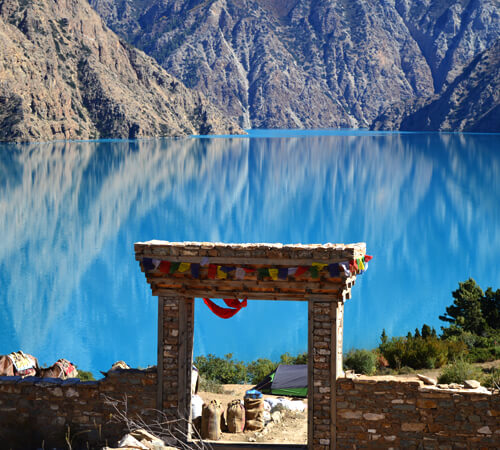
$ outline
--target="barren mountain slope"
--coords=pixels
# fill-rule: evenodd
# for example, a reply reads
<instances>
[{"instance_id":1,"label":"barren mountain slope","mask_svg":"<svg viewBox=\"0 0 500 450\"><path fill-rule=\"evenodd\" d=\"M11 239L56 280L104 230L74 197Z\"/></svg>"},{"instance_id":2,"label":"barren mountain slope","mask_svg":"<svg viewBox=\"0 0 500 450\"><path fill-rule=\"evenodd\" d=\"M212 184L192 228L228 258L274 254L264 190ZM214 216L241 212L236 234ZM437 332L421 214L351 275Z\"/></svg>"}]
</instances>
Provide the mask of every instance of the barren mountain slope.
<instances>
[{"instance_id":1,"label":"barren mountain slope","mask_svg":"<svg viewBox=\"0 0 500 450\"><path fill-rule=\"evenodd\" d=\"M55 139L126 138L154 136L239 132L237 125L224 117L201 95L188 89L179 81L171 76L152 59L119 39L84 0L0 0L0 141L41 141Z\"/></svg>"}]
</instances>

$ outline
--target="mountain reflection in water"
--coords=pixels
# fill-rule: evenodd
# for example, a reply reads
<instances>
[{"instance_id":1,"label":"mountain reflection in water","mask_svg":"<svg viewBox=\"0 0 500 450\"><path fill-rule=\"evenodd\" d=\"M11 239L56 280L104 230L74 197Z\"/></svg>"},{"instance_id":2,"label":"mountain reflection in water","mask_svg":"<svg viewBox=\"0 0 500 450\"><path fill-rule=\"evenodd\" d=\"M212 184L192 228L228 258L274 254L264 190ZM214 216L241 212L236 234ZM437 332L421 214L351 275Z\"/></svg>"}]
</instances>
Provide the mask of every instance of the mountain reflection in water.
<instances>
[{"instance_id":1,"label":"mountain reflection in water","mask_svg":"<svg viewBox=\"0 0 500 450\"><path fill-rule=\"evenodd\" d=\"M353 132L252 132L249 138L230 138L56 143L0 146L0 319L0 354L22 349L48 364L63 356L74 361L81 369L105 370L118 358L138 367L156 363L156 303L134 258L133 242L153 239L240 242L281 242L286 243L367 242L368 253L375 256L367 272L358 278L345 312L345 347L375 347L383 327L389 335L404 334L425 322L439 329L438 317L451 302L451 290L470 275L483 287L500 287L500 272L496 261L500 252L500 135L414 134ZM223 322L197 301L194 354L233 354L237 359L276 358L285 351L296 353L307 349L307 305L297 302L252 302L233 319Z\"/></svg>"}]
</instances>

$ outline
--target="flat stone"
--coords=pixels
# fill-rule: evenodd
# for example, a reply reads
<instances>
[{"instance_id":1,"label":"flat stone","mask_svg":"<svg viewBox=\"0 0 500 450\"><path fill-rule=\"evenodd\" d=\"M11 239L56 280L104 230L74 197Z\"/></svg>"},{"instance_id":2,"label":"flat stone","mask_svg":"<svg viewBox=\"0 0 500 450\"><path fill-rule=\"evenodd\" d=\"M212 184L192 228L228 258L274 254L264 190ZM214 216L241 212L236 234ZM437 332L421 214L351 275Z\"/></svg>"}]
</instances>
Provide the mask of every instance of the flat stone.
<instances>
[{"instance_id":1,"label":"flat stone","mask_svg":"<svg viewBox=\"0 0 500 450\"><path fill-rule=\"evenodd\" d=\"M465 380L464 382L464 386L469 389L475 389L480 387L481 386L480 382L479 382L475 380Z\"/></svg>"},{"instance_id":2,"label":"flat stone","mask_svg":"<svg viewBox=\"0 0 500 450\"><path fill-rule=\"evenodd\" d=\"M363 416L362 415L361 411L345 411L347 412L343 412L339 413L340 416L345 419L359 419Z\"/></svg>"},{"instance_id":3,"label":"flat stone","mask_svg":"<svg viewBox=\"0 0 500 450\"><path fill-rule=\"evenodd\" d=\"M420 432L424 430L426 425L423 423L402 423L401 427L402 431L415 432Z\"/></svg>"},{"instance_id":4,"label":"flat stone","mask_svg":"<svg viewBox=\"0 0 500 450\"><path fill-rule=\"evenodd\" d=\"M437 402L433 400L427 399L418 399L417 402L417 407L427 409L432 409L437 408Z\"/></svg>"},{"instance_id":5,"label":"flat stone","mask_svg":"<svg viewBox=\"0 0 500 450\"><path fill-rule=\"evenodd\" d=\"M492 434L492 432L489 426L485 426L478 429L477 432L481 434Z\"/></svg>"},{"instance_id":6,"label":"flat stone","mask_svg":"<svg viewBox=\"0 0 500 450\"><path fill-rule=\"evenodd\" d=\"M385 418L385 414L367 413L363 414L363 416L364 419L370 421L376 421L381 420Z\"/></svg>"},{"instance_id":7,"label":"flat stone","mask_svg":"<svg viewBox=\"0 0 500 450\"><path fill-rule=\"evenodd\" d=\"M417 377L427 385L437 385L437 379L420 374L417 374Z\"/></svg>"}]
</instances>

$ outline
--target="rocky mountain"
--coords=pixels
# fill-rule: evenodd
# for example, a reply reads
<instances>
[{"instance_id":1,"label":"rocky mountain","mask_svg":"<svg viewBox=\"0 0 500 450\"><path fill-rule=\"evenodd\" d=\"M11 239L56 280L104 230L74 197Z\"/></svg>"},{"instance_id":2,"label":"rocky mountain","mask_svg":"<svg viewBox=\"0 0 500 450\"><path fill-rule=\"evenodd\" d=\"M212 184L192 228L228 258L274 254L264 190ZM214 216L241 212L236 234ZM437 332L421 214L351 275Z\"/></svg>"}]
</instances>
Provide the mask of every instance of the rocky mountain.
<instances>
[{"instance_id":1,"label":"rocky mountain","mask_svg":"<svg viewBox=\"0 0 500 450\"><path fill-rule=\"evenodd\" d=\"M411 131L458 131L481 132L500 132L500 39L491 48L479 54L445 89L441 94L426 100L410 105L399 105L391 108L376 119L373 125L373 129L397 129Z\"/></svg>"},{"instance_id":2,"label":"rocky mountain","mask_svg":"<svg viewBox=\"0 0 500 450\"><path fill-rule=\"evenodd\" d=\"M227 119L200 94L189 89L159 66L153 59L120 40L105 24L85 0L0 0L0 141L40 141L56 139L125 138L155 136L240 132L239 126Z\"/></svg>"},{"instance_id":3,"label":"rocky mountain","mask_svg":"<svg viewBox=\"0 0 500 450\"><path fill-rule=\"evenodd\" d=\"M412 102L442 92L477 54L491 46L500 36L500 8L497 0L198 0L90 0L93 6L112 29L129 42L152 56L168 71L182 80L187 86L199 89L229 116L237 118L244 127L365 127L392 105Z\"/></svg>"}]
</instances>

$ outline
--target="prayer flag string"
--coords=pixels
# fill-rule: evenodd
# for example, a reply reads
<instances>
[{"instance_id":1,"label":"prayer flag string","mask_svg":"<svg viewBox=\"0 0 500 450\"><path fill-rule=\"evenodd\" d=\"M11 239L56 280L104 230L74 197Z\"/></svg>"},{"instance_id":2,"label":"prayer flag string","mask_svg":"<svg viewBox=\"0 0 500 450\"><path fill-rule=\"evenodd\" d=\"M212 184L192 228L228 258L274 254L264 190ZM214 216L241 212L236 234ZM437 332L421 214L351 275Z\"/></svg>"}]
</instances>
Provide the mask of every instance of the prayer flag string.
<instances>
[{"instance_id":1,"label":"prayer flag string","mask_svg":"<svg viewBox=\"0 0 500 450\"><path fill-rule=\"evenodd\" d=\"M142 265L145 272L158 271L165 274L185 273L190 272L191 276L196 279L200 277L200 271L201 267L207 267L207 278L212 279L227 279L229 274L235 279L242 280L248 275L257 273L257 280L263 280L266 278L270 278L275 281L279 279L286 280L290 277L298 278L307 273L314 279L320 278L322 272L327 271L330 278L339 278L342 272L347 277L358 274L363 274L368 268L368 262L372 260L374 256L366 255L364 257L337 263L325 263L313 262L311 266L285 267L253 268L211 264L209 257L203 257L199 263L175 262L165 261L149 258L142 258Z\"/></svg>"}]
</instances>

